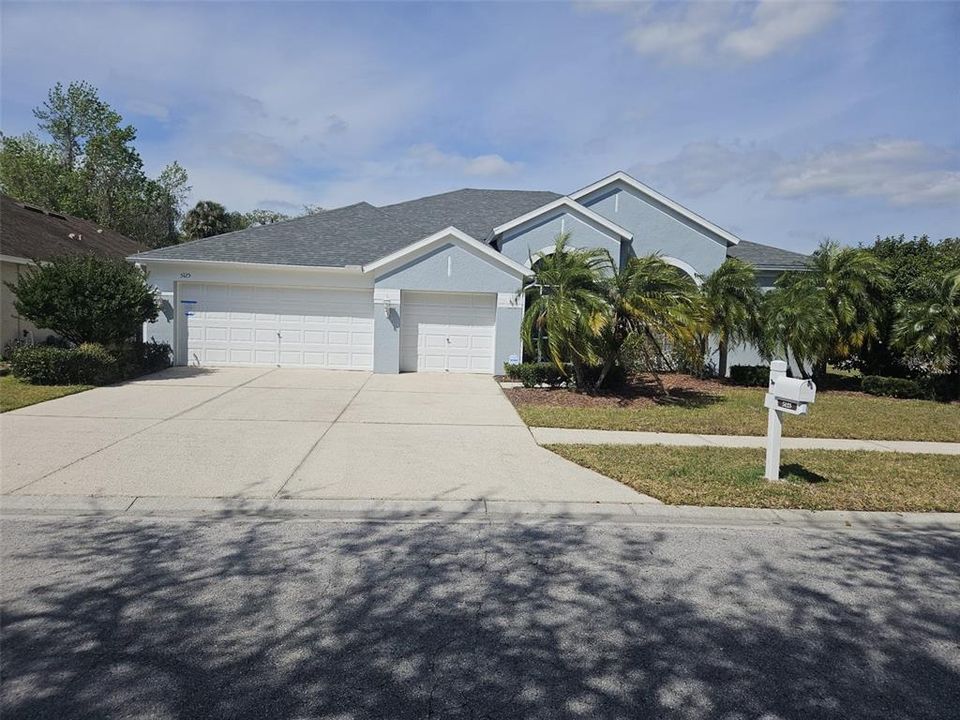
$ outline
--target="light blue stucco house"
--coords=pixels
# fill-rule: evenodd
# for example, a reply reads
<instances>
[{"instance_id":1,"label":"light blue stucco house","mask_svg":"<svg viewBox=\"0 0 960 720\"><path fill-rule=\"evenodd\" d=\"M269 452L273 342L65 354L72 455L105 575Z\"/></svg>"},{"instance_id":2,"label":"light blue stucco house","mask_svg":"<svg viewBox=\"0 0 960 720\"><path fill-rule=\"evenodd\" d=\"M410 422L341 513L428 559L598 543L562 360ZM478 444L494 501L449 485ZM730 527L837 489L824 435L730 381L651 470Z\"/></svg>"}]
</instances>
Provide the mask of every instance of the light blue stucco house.
<instances>
[{"instance_id":1,"label":"light blue stucco house","mask_svg":"<svg viewBox=\"0 0 960 720\"><path fill-rule=\"evenodd\" d=\"M504 363L522 356L519 327L524 308L520 291L530 274L530 258L553 247L557 233L568 232L575 247L602 247L623 265L632 256L657 253L698 282L731 256L755 264L761 286L768 288L782 271L804 268L807 256L743 240L620 171L567 196L550 192L465 189L379 207L363 202L318 214L137 254L128 258L146 268L162 297L164 311L158 322L145 325L144 336L172 344L178 364L299 366L392 373L414 371L501 373ZM734 348L729 364L757 362L752 348Z\"/></svg>"}]
</instances>

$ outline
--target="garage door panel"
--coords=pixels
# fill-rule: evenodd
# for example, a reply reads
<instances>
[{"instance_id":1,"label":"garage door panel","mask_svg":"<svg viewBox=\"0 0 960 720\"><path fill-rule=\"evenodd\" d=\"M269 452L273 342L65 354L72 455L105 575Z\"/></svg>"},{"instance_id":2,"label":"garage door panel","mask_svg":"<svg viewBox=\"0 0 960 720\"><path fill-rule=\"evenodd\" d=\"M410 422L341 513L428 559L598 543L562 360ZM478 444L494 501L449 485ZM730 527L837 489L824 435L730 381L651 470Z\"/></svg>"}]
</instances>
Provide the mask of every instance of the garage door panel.
<instances>
[{"instance_id":1,"label":"garage door panel","mask_svg":"<svg viewBox=\"0 0 960 720\"><path fill-rule=\"evenodd\" d=\"M190 305L193 316L185 317L187 328L188 361L204 364L284 365L368 370L372 368L373 350L373 314L372 291L205 284L184 284L180 292L181 298L196 301Z\"/></svg>"},{"instance_id":2,"label":"garage door panel","mask_svg":"<svg viewBox=\"0 0 960 720\"><path fill-rule=\"evenodd\" d=\"M496 296L491 294L421 293L404 292L401 297L401 371L493 373L493 343L496 312Z\"/></svg>"}]
</instances>

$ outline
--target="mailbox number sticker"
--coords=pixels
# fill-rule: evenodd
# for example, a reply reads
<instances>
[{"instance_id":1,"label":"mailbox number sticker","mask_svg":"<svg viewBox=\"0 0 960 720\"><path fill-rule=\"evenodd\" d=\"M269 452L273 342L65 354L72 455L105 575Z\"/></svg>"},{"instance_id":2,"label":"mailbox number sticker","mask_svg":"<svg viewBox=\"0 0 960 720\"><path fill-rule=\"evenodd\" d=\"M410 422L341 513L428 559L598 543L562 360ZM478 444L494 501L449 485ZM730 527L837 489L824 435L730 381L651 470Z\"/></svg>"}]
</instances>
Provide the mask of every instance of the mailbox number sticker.
<instances>
[{"instance_id":1,"label":"mailbox number sticker","mask_svg":"<svg viewBox=\"0 0 960 720\"><path fill-rule=\"evenodd\" d=\"M794 410L798 407L795 403L783 400L777 399L777 403L779 407L790 410Z\"/></svg>"}]
</instances>

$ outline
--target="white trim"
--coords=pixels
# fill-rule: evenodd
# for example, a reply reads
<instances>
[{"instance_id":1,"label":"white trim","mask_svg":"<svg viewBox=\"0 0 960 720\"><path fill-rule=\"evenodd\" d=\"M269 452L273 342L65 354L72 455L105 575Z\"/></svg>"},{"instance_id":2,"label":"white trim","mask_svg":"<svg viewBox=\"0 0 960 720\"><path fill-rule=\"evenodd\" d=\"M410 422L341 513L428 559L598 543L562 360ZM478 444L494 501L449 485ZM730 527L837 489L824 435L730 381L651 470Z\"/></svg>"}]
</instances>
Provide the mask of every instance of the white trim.
<instances>
[{"instance_id":1,"label":"white trim","mask_svg":"<svg viewBox=\"0 0 960 720\"><path fill-rule=\"evenodd\" d=\"M299 265L271 263L186 259L156 258L133 255L125 259L139 265L165 264L178 265L206 265L228 267L282 269L357 274L361 274L362 270L360 265L337 266Z\"/></svg>"},{"instance_id":2,"label":"white trim","mask_svg":"<svg viewBox=\"0 0 960 720\"><path fill-rule=\"evenodd\" d=\"M703 281L701 275L697 272L695 268L685 261L669 256L660 255L659 257L662 261L683 271L688 274L698 287L701 287Z\"/></svg>"},{"instance_id":3,"label":"white trim","mask_svg":"<svg viewBox=\"0 0 960 720\"><path fill-rule=\"evenodd\" d=\"M582 205L570 197L564 196L531 211L493 229L493 235L500 235L552 211L562 208L566 208L571 212L587 219L626 240L632 240L633 236L631 232Z\"/></svg>"},{"instance_id":4,"label":"white trim","mask_svg":"<svg viewBox=\"0 0 960 720\"><path fill-rule=\"evenodd\" d=\"M532 264L542 256L552 255L556 250L556 244L552 244L543 247L534 253L531 253L525 262L525 266L532 269ZM569 251L577 248L567 246L564 251Z\"/></svg>"},{"instance_id":5,"label":"white trim","mask_svg":"<svg viewBox=\"0 0 960 720\"><path fill-rule=\"evenodd\" d=\"M374 288L374 303L391 303L400 304L401 298L401 290L388 288Z\"/></svg>"},{"instance_id":6,"label":"white trim","mask_svg":"<svg viewBox=\"0 0 960 720\"><path fill-rule=\"evenodd\" d=\"M692 211L649 187L621 170L613 174L575 192L570 194L571 199L578 200L584 197L615 183L620 182L632 188L638 192L662 204L696 224L719 236L732 245L740 243L740 238L709 221Z\"/></svg>"},{"instance_id":7,"label":"white trim","mask_svg":"<svg viewBox=\"0 0 960 720\"><path fill-rule=\"evenodd\" d=\"M452 239L480 254L486 259L500 265L513 272L522 276L528 276L532 274L530 269L519 264L487 245L479 241L455 227L451 226L364 266L361 271L366 274L390 268L403 262L407 262L437 246Z\"/></svg>"},{"instance_id":8,"label":"white trim","mask_svg":"<svg viewBox=\"0 0 960 720\"><path fill-rule=\"evenodd\" d=\"M509 293L497 293L497 308L516 308L520 307L522 294L520 295L514 291Z\"/></svg>"},{"instance_id":9,"label":"white trim","mask_svg":"<svg viewBox=\"0 0 960 720\"><path fill-rule=\"evenodd\" d=\"M2 254L0 254L0 261L4 262L8 262L21 265L32 265L35 263L33 261L26 258L22 258L17 256L13 256Z\"/></svg>"}]
</instances>

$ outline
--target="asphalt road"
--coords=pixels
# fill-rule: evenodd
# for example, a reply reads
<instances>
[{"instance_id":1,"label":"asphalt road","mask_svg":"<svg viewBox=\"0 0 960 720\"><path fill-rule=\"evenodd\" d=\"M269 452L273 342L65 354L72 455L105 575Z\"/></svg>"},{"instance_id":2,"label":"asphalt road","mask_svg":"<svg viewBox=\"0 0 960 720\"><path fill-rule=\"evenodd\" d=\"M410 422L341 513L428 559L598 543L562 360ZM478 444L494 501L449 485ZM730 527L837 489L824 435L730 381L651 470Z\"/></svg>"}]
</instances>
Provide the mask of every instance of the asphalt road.
<instances>
[{"instance_id":1,"label":"asphalt road","mask_svg":"<svg viewBox=\"0 0 960 720\"><path fill-rule=\"evenodd\" d=\"M895 532L558 523L348 523L318 520L75 518L16 517L3 521L2 716L13 718L721 718L955 718L960 707L960 534L936 531Z\"/></svg>"}]
</instances>

